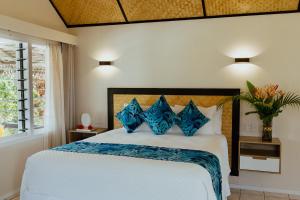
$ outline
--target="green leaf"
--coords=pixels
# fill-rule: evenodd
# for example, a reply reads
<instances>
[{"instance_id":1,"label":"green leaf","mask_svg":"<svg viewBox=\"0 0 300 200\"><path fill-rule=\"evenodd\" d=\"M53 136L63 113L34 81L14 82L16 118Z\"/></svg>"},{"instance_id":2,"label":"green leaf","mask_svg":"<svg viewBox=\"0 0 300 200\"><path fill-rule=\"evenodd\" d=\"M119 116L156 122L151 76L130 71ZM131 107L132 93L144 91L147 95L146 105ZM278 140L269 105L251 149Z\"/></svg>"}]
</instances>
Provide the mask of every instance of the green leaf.
<instances>
[{"instance_id":1,"label":"green leaf","mask_svg":"<svg viewBox=\"0 0 300 200\"><path fill-rule=\"evenodd\" d=\"M253 114L257 114L259 112L257 111L249 111L251 112L246 112L245 115Z\"/></svg>"},{"instance_id":2,"label":"green leaf","mask_svg":"<svg viewBox=\"0 0 300 200\"><path fill-rule=\"evenodd\" d=\"M255 95L255 89L256 87L249 81L247 81L247 86L250 93L254 98Z\"/></svg>"},{"instance_id":3,"label":"green leaf","mask_svg":"<svg viewBox=\"0 0 300 200\"><path fill-rule=\"evenodd\" d=\"M273 100L273 98L271 97L269 98L268 98L264 100L266 104L268 104L272 102Z\"/></svg>"},{"instance_id":4,"label":"green leaf","mask_svg":"<svg viewBox=\"0 0 300 200\"><path fill-rule=\"evenodd\" d=\"M290 92L288 92L280 101L279 108L283 108L287 106L298 107L299 109L300 105L300 96L294 93Z\"/></svg>"}]
</instances>

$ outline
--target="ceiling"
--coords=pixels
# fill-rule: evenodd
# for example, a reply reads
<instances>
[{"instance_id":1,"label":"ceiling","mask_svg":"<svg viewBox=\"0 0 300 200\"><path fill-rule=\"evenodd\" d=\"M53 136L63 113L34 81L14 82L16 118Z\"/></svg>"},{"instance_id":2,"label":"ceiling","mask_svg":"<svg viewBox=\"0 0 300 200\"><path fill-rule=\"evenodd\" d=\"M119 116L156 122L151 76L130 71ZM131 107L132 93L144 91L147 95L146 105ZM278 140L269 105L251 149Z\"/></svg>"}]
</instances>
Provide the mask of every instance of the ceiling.
<instances>
[{"instance_id":1,"label":"ceiling","mask_svg":"<svg viewBox=\"0 0 300 200\"><path fill-rule=\"evenodd\" d=\"M242 16L247 15L280 14L283 13L294 13L300 11L299 0L49 0L52 5L68 28L87 26L94 26L120 24L139 23L147 22L166 21L183 20L200 19L222 17Z\"/></svg>"}]
</instances>

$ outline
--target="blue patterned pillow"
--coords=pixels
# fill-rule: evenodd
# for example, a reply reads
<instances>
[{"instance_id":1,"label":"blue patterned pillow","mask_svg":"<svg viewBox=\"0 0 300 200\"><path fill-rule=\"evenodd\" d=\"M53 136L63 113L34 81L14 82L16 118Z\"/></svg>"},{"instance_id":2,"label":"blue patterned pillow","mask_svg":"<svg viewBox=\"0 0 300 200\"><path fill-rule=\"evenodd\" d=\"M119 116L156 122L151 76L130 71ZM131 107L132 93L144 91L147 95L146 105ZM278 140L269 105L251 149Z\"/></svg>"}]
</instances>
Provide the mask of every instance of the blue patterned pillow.
<instances>
[{"instance_id":1,"label":"blue patterned pillow","mask_svg":"<svg viewBox=\"0 0 300 200\"><path fill-rule=\"evenodd\" d=\"M190 101L188 105L179 113L177 114L176 123L180 128L186 136L193 136L199 128L200 128L208 122L209 120L207 117L200 112L193 102L194 101Z\"/></svg>"},{"instance_id":2,"label":"blue patterned pillow","mask_svg":"<svg viewBox=\"0 0 300 200\"><path fill-rule=\"evenodd\" d=\"M166 100L164 96L161 96L149 109L142 114L142 115L144 119L148 124L152 131L157 135L161 135L166 133L168 129L170 129L173 125L175 123L176 115L172 110Z\"/></svg>"},{"instance_id":3,"label":"blue patterned pillow","mask_svg":"<svg viewBox=\"0 0 300 200\"><path fill-rule=\"evenodd\" d=\"M121 123L127 131L127 133L131 133L143 123L144 121L142 117L139 115L144 112L143 111L138 102L135 98L120 112L119 113L118 112L116 116Z\"/></svg>"}]
</instances>

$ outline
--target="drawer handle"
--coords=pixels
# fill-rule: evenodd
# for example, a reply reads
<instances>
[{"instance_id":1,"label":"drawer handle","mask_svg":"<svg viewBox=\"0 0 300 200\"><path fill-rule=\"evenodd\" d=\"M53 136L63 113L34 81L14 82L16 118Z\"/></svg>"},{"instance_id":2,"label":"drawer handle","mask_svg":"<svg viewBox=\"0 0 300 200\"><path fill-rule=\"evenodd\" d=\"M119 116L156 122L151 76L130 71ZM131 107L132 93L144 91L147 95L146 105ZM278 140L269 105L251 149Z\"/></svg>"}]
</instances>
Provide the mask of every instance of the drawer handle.
<instances>
[{"instance_id":1,"label":"drawer handle","mask_svg":"<svg viewBox=\"0 0 300 200\"><path fill-rule=\"evenodd\" d=\"M256 160L267 160L267 157L255 156L251 157Z\"/></svg>"}]
</instances>

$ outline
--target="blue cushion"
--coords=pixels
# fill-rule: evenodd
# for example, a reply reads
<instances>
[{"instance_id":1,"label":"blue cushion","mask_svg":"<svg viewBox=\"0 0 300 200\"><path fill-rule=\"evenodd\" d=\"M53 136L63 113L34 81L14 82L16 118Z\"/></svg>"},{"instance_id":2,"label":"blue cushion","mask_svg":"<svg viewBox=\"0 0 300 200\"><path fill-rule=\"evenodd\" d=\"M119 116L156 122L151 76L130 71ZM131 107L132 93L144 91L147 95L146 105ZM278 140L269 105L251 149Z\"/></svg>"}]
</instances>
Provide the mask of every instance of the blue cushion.
<instances>
[{"instance_id":1,"label":"blue cushion","mask_svg":"<svg viewBox=\"0 0 300 200\"><path fill-rule=\"evenodd\" d=\"M199 111L197 107L193 102L194 101L190 101L188 105L179 113L177 114L176 123L180 128L186 136L193 136L199 128L200 128L208 122L209 120L206 116Z\"/></svg>"},{"instance_id":2,"label":"blue cushion","mask_svg":"<svg viewBox=\"0 0 300 200\"><path fill-rule=\"evenodd\" d=\"M138 102L135 98L120 112L119 113L118 112L116 116L121 123L127 131L128 133L132 133L135 129L139 127L144 121L142 117L139 115L144 112L143 111Z\"/></svg>"},{"instance_id":3,"label":"blue cushion","mask_svg":"<svg viewBox=\"0 0 300 200\"><path fill-rule=\"evenodd\" d=\"M149 126L154 133L154 134L159 135L165 134L173 125L175 123L176 115L172 110L166 100L164 96L161 96L148 110L144 112L142 116Z\"/></svg>"}]
</instances>

